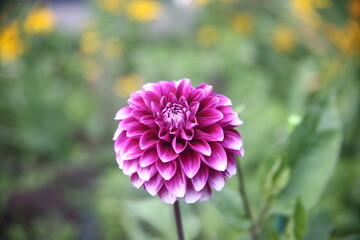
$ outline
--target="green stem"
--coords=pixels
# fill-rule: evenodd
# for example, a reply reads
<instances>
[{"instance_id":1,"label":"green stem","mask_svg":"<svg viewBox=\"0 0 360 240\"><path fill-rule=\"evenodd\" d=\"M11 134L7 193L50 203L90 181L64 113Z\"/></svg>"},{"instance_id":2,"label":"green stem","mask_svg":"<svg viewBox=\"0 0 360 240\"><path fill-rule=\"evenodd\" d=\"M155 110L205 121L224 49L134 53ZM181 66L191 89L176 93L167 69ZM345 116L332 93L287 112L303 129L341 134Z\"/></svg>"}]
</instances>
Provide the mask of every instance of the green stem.
<instances>
[{"instance_id":1,"label":"green stem","mask_svg":"<svg viewBox=\"0 0 360 240\"><path fill-rule=\"evenodd\" d=\"M179 202L177 201L176 200L173 206L174 206L174 212L176 223L178 238L180 240L184 240L184 236L182 224L181 217Z\"/></svg>"},{"instance_id":2,"label":"green stem","mask_svg":"<svg viewBox=\"0 0 360 240\"><path fill-rule=\"evenodd\" d=\"M240 163L240 161L237 161L237 167L239 183L239 190L241 197L245 213L246 216L249 220L251 224L250 229L249 227L249 232L252 238L252 240L258 240L258 227L253 218L248 200L245 188L244 179Z\"/></svg>"}]
</instances>

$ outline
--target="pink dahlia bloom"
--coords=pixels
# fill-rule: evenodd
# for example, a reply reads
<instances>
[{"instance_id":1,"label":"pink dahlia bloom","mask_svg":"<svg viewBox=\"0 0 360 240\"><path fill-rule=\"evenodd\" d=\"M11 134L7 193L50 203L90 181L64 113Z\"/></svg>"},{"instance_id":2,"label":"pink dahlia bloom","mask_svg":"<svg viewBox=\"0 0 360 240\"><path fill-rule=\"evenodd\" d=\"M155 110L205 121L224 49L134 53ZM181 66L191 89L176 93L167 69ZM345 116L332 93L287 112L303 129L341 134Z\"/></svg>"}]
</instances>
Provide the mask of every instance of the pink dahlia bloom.
<instances>
[{"instance_id":1,"label":"pink dahlia bloom","mask_svg":"<svg viewBox=\"0 0 360 240\"><path fill-rule=\"evenodd\" d=\"M165 81L145 84L141 90L131 94L128 100L129 105L120 109L117 113L115 118L119 124L114 136L116 157L117 162L124 173L129 176L133 185L137 188L142 187L153 196L158 195L164 202L172 204L179 199L184 199L187 204L206 200L212 195L212 189L219 191L224 187L226 177L232 177L236 172L236 164L235 155L243 156L244 152L241 135L233 128L242 124L237 114L231 109L232 103L228 97L213 93L212 85L202 84L192 88L190 79L182 79L178 81Z\"/></svg>"}]
</instances>

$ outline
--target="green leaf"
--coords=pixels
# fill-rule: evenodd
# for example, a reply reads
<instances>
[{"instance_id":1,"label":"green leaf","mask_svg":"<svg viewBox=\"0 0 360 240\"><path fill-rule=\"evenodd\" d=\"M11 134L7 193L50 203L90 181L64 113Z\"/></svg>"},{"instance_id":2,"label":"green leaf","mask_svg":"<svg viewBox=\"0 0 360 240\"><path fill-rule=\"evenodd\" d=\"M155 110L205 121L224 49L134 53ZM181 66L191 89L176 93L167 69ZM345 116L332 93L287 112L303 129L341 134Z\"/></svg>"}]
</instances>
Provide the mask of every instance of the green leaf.
<instances>
[{"instance_id":1,"label":"green leaf","mask_svg":"<svg viewBox=\"0 0 360 240\"><path fill-rule=\"evenodd\" d=\"M237 191L230 189L224 189L217 194L214 194L210 200L210 201L219 211L230 224L236 228L241 229L246 229L250 227L250 223L245 217L243 207L239 193Z\"/></svg>"},{"instance_id":2,"label":"green leaf","mask_svg":"<svg viewBox=\"0 0 360 240\"><path fill-rule=\"evenodd\" d=\"M317 203L323 192L332 174L338 160L339 153L342 140L342 131L339 114L335 105L333 98L327 97L316 102L309 107L303 121L295 130L289 138L284 156L284 161L291 169L292 173L289 180L289 183L276 200L274 204L273 212L290 215L297 198L301 197L303 204L306 209L310 209Z\"/></svg>"},{"instance_id":3,"label":"green leaf","mask_svg":"<svg viewBox=\"0 0 360 240\"><path fill-rule=\"evenodd\" d=\"M307 222L308 222L307 218L307 214L302 203L300 199L298 199L295 206L294 219L294 232L296 239L302 239L307 229Z\"/></svg>"},{"instance_id":4,"label":"green leaf","mask_svg":"<svg viewBox=\"0 0 360 240\"><path fill-rule=\"evenodd\" d=\"M264 199L268 199L275 196L280 193L280 191L284 189L288 183L290 178L291 171L289 167L282 167L282 161L278 158L273 164L268 173L264 186Z\"/></svg>"}]
</instances>

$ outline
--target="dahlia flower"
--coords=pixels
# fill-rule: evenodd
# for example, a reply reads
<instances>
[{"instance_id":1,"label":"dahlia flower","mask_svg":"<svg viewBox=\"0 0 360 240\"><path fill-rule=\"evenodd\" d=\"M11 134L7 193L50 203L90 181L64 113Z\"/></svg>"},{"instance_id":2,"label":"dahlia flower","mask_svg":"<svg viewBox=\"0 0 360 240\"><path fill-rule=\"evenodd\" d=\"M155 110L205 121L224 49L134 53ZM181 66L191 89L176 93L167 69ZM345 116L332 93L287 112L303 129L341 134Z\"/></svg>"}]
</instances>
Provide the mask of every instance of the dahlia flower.
<instances>
[{"instance_id":1,"label":"dahlia flower","mask_svg":"<svg viewBox=\"0 0 360 240\"><path fill-rule=\"evenodd\" d=\"M237 114L231 109L232 103L228 97L213 93L213 87L207 84L203 84L193 87L190 79L182 79L178 81L161 81L157 83L147 83L137 92L130 94L128 101L129 106L125 106L118 111L115 118L119 123L113 139L117 163L124 173L129 176L133 185L137 188L143 188L153 196L157 195L166 203L172 204L179 199L184 199L187 204L206 200L212 195L212 189L219 191L225 186L225 177L232 177L236 172L236 162L235 155L243 156L244 154L241 135L233 128L242 124Z\"/></svg>"}]
</instances>

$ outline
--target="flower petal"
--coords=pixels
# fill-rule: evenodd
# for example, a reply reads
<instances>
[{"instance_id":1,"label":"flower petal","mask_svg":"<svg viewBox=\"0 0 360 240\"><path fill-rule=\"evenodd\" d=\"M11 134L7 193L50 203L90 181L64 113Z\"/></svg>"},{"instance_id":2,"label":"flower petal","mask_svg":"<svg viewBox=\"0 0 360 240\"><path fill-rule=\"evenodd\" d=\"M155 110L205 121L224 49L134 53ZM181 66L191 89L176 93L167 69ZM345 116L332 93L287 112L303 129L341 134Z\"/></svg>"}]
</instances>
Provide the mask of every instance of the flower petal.
<instances>
[{"instance_id":1,"label":"flower petal","mask_svg":"<svg viewBox=\"0 0 360 240\"><path fill-rule=\"evenodd\" d=\"M158 193L158 195L165 203L169 204L173 204L177 199L177 197L169 192L166 187L163 186Z\"/></svg>"},{"instance_id":2,"label":"flower petal","mask_svg":"<svg viewBox=\"0 0 360 240\"><path fill-rule=\"evenodd\" d=\"M164 182L164 181L160 174L155 174L150 180L145 182L144 185L145 189L153 196L155 196L158 192L162 186Z\"/></svg>"},{"instance_id":3,"label":"flower petal","mask_svg":"<svg viewBox=\"0 0 360 240\"><path fill-rule=\"evenodd\" d=\"M131 138L129 138L124 142L122 147L120 150L120 155L123 160L127 160L134 159L138 157L142 154L142 151L139 146L139 139Z\"/></svg>"},{"instance_id":4,"label":"flower petal","mask_svg":"<svg viewBox=\"0 0 360 240\"><path fill-rule=\"evenodd\" d=\"M231 100L227 97L223 95L219 94L216 94L216 95L220 100L218 104L218 106L231 106L232 104Z\"/></svg>"},{"instance_id":5,"label":"flower petal","mask_svg":"<svg viewBox=\"0 0 360 240\"><path fill-rule=\"evenodd\" d=\"M130 178L131 181L134 186L139 189L142 185L143 187L144 181L140 179L137 173L136 172L132 174Z\"/></svg>"},{"instance_id":6,"label":"flower petal","mask_svg":"<svg viewBox=\"0 0 360 240\"><path fill-rule=\"evenodd\" d=\"M129 176L136 172L138 165L138 159L135 159L133 160L124 161L123 164L123 172L124 174Z\"/></svg>"},{"instance_id":7,"label":"flower petal","mask_svg":"<svg viewBox=\"0 0 360 240\"><path fill-rule=\"evenodd\" d=\"M156 169L155 165L151 165L146 167L140 167L139 164L137 168L137 172L138 174L140 179L146 181L147 181L155 174L157 169Z\"/></svg>"},{"instance_id":8,"label":"flower petal","mask_svg":"<svg viewBox=\"0 0 360 240\"><path fill-rule=\"evenodd\" d=\"M201 164L201 166L198 172L197 173L191 180L195 190L197 191L201 191L204 187L206 184L208 180L209 170L207 166L203 164Z\"/></svg>"},{"instance_id":9,"label":"flower petal","mask_svg":"<svg viewBox=\"0 0 360 240\"><path fill-rule=\"evenodd\" d=\"M202 139L194 139L188 142L190 148L206 156L210 156L211 154L211 150L210 146L207 142Z\"/></svg>"},{"instance_id":10,"label":"flower petal","mask_svg":"<svg viewBox=\"0 0 360 240\"><path fill-rule=\"evenodd\" d=\"M223 130L221 126L217 124L212 124L214 125L211 125L201 129L196 129L195 134L195 138L198 139L202 139L206 141L221 141L224 139L224 135Z\"/></svg>"},{"instance_id":11,"label":"flower petal","mask_svg":"<svg viewBox=\"0 0 360 240\"><path fill-rule=\"evenodd\" d=\"M144 150L155 145L155 143L159 140L156 131L152 129L145 131L141 136L139 142L140 149Z\"/></svg>"},{"instance_id":12,"label":"flower petal","mask_svg":"<svg viewBox=\"0 0 360 240\"><path fill-rule=\"evenodd\" d=\"M242 140L240 135L237 131L233 130L226 130L228 131L224 131L224 140L220 143L223 147L235 150L240 150L242 146Z\"/></svg>"},{"instance_id":13,"label":"flower petal","mask_svg":"<svg viewBox=\"0 0 360 240\"><path fill-rule=\"evenodd\" d=\"M191 80L186 78L185 78L176 82L177 89L176 91L176 95L179 99L181 96L185 96L183 97L187 98L192 87L191 86Z\"/></svg>"},{"instance_id":14,"label":"flower petal","mask_svg":"<svg viewBox=\"0 0 360 240\"><path fill-rule=\"evenodd\" d=\"M172 146L174 150L176 153L180 153L185 149L187 145L187 141L184 140L180 138L178 138L175 136L172 141Z\"/></svg>"},{"instance_id":15,"label":"flower petal","mask_svg":"<svg viewBox=\"0 0 360 240\"><path fill-rule=\"evenodd\" d=\"M200 199L199 198L199 202L205 201L209 199L211 197L212 193L211 187L207 184L202 191L202 195Z\"/></svg>"},{"instance_id":16,"label":"flower petal","mask_svg":"<svg viewBox=\"0 0 360 240\"><path fill-rule=\"evenodd\" d=\"M177 197L184 197L186 190L186 182L185 178L179 169L178 170L175 174L170 180L166 181L165 180L165 185L169 192L176 196Z\"/></svg>"},{"instance_id":17,"label":"flower petal","mask_svg":"<svg viewBox=\"0 0 360 240\"><path fill-rule=\"evenodd\" d=\"M209 177L208 181L210 186L217 191L220 191L225 185L225 179L222 172L211 170L209 172Z\"/></svg>"},{"instance_id":18,"label":"flower petal","mask_svg":"<svg viewBox=\"0 0 360 240\"><path fill-rule=\"evenodd\" d=\"M158 128L155 122L154 117L155 116L148 115L144 115L146 116L142 116L139 121L150 128L155 129L157 130Z\"/></svg>"},{"instance_id":19,"label":"flower petal","mask_svg":"<svg viewBox=\"0 0 360 240\"><path fill-rule=\"evenodd\" d=\"M186 176L191 179L192 178L193 178L195 174L199 171L201 163L200 155L198 153L193 151L189 149L187 149L180 154L179 158L182 169Z\"/></svg>"},{"instance_id":20,"label":"flower petal","mask_svg":"<svg viewBox=\"0 0 360 240\"><path fill-rule=\"evenodd\" d=\"M211 125L219 121L224 117L222 113L219 110L215 109L209 109L209 108L201 111L197 116L197 120L200 126L206 126Z\"/></svg>"},{"instance_id":21,"label":"flower petal","mask_svg":"<svg viewBox=\"0 0 360 240\"><path fill-rule=\"evenodd\" d=\"M133 125L127 129L126 134L127 137L133 137L142 135L146 131L149 129L147 126L139 122L137 125Z\"/></svg>"},{"instance_id":22,"label":"flower petal","mask_svg":"<svg viewBox=\"0 0 360 240\"><path fill-rule=\"evenodd\" d=\"M214 169L219 171L223 171L226 169L227 165L227 158L226 153L222 146L219 143L215 142L211 142L209 143L212 150L212 152L210 156L204 156L204 162L210 167Z\"/></svg>"},{"instance_id":23,"label":"flower petal","mask_svg":"<svg viewBox=\"0 0 360 240\"><path fill-rule=\"evenodd\" d=\"M131 116L131 113L133 109L129 106L128 106L121 108L116 114L116 115L114 119L117 120L121 120Z\"/></svg>"},{"instance_id":24,"label":"flower petal","mask_svg":"<svg viewBox=\"0 0 360 240\"><path fill-rule=\"evenodd\" d=\"M156 167L161 176L166 180L170 180L175 174L177 169L177 163L174 161L167 162L165 163L160 160L157 160L155 164L156 164Z\"/></svg>"},{"instance_id":25,"label":"flower petal","mask_svg":"<svg viewBox=\"0 0 360 240\"><path fill-rule=\"evenodd\" d=\"M236 162L235 156L232 154L227 153L228 163L227 162L227 167L224 173L226 177L230 178L231 177L236 174L237 171Z\"/></svg>"},{"instance_id":26,"label":"flower petal","mask_svg":"<svg viewBox=\"0 0 360 240\"><path fill-rule=\"evenodd\" d=\"M173 149L170 143L166 141L160 140L157 143L157 151L160 159L164 162L168 162L178 157L178 155Z\"/></svg>"},{"instance_id":27,"label":"flower petal","mask_svg":"<svg viewBox=\"0 0 360 240\"><path fill-rule=\"evenodd\" d=\"M185 202L189 204L192 203L194 203L198 201L202 195L202 192L200 191L196 191L192 185L191 182L188 182L187 185L186 193L184 197Z\"/></svg>"},{"instance_id":28,"label":"flower petal","mask_svg":"<svg viewBox=\"0 0 360 240\"><path fill-rule=\"evenodd\" d=\"M146 167L154 163L158 158L158 157L157 153L156 148L152 148L147 150L140 156L139 165L141 167Z\"/></svg>"}]
</instances>

